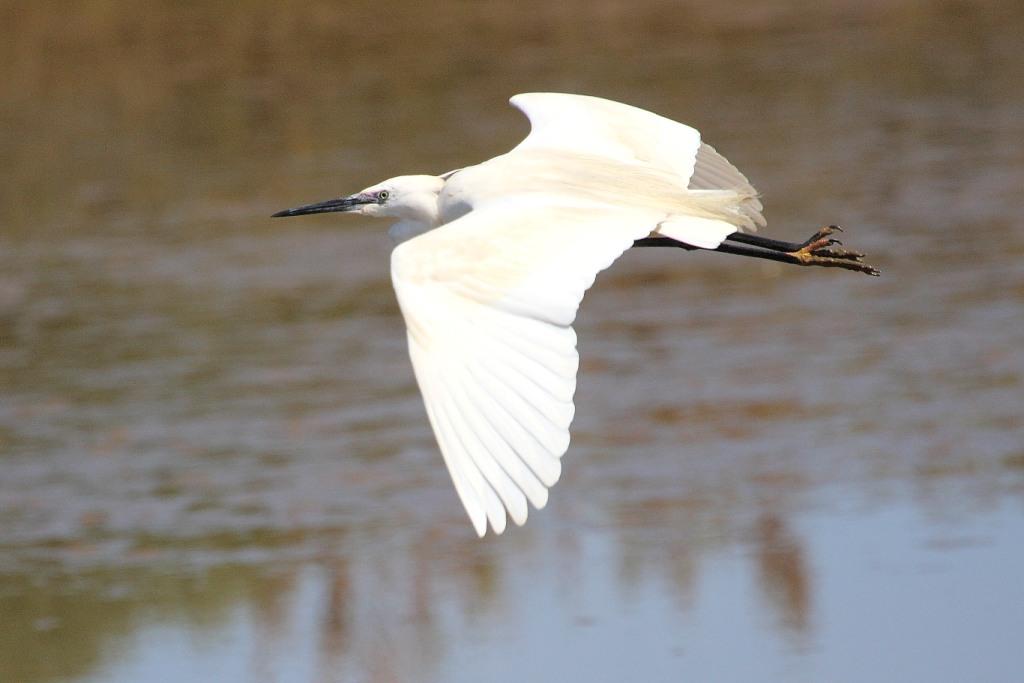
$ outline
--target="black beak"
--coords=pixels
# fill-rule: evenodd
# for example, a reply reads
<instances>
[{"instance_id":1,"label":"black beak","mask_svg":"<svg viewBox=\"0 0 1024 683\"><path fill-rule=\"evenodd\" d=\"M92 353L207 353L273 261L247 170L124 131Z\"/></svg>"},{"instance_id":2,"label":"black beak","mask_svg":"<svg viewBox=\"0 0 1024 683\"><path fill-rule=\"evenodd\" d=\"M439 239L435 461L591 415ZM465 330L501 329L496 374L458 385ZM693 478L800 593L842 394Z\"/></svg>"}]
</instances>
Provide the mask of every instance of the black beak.
<instances>
[{"instance_id":1,"label":"black beak","mask_svg":"<svg viewBox=\"0 0 1024 683\"><path fill-rule=\"evenodd\" d=\"M283 217L309 214L350 211L360 205L372 203L376 201L374 198L364 195L354 195L349 197L334 199L283 210L273 214L272 217Z\"/></svg>"}]
</instances>

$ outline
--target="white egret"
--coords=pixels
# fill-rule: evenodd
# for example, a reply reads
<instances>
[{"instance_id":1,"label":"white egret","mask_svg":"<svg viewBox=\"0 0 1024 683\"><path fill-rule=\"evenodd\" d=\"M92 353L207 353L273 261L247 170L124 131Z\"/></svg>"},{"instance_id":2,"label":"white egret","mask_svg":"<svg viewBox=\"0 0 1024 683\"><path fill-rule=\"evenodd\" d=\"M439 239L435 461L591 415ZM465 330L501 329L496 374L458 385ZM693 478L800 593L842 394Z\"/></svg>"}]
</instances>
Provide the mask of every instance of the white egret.
<instances>
[{"instance_id":1,"label":"white egret","mask_svg":"<svg viewBox=\"0 0 1024 683\"><path fill-rule=\"evenodd\" d=\"M392 282L407 326L409 351L431 426L460 499L478 535L484 536L488 523L498 535L506 528L506 512L518 526L526 522L529 504L542 509L561 472L561 457L569 446L578 359L573 322L583 295L598 274L631 246L673 246L713 250L804 265L834 266L877 275L858 253L840 248L830 225L799 245L749 234L765 224L757 193L745 177L701 138L697 130L642 109L594 97L551 93L518 94L509 100L531 121L530 135L509 152L479 164L440 175L408 175L389 179L349 196L281 211L273 216L344 212L398 219L389 232L399 243L391 257Z\"/></svg>"}]
</instances>

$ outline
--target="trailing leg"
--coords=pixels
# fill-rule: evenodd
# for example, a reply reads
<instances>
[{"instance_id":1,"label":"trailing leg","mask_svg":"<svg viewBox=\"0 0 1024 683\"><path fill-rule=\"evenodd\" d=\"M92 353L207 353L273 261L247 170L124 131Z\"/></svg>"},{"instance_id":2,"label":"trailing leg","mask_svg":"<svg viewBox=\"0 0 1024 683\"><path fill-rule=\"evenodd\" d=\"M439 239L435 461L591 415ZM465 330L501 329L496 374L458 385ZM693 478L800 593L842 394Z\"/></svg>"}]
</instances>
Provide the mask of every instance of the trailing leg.
<instances>
[{"instance_id":1,"label":"trailing leg","mask_svg":"<svg viewBox=\"0 0 1024 683\"><path fill-rule=\"evenodd\" d=\"M826 226L802 243L792 243L744 233L733 233L713 251L769 260L797 265L841 268L878 277L881 272L863 261L864 254L843 248L838 240L830 236L843 230L837 226ZM672 247L694 250L699 248L665 237L647 237L634 242L634 247Z\"/></svg>"}]
</instances>

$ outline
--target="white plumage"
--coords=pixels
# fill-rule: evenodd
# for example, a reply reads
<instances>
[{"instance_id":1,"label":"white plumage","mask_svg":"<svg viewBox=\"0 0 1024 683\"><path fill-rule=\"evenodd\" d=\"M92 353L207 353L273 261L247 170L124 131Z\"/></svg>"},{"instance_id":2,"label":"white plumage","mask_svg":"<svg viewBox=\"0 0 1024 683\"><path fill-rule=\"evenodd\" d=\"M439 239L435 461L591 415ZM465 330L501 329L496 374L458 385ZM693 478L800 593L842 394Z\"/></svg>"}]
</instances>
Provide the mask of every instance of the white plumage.
<instances>
[{"instance_id":1,"label":"white plumage","mask_svg":"<svg viewBox=\"0 0 1024 683\"><path fill-rule=\"evenodd\" d=\"M716 248L729 234L764 226L760 203L747 179L687 126L634 107L595 97L535 92L510 99L531 121L530 135L509 153L442 176L400 176L345 198L285 211L278 215L342 211L399 218L391 233L402 241L392 253L392 280L407 327L410 355L431 425L459 496L479 536L490 526L499 535L506 527L506 513L517 525L526 522L529 505L542 509L561 471L561 457L568 448L578 361L573 323L581 299L597 274L640 238L658 234L703 248Z\"/></svg>"}]
</instances>

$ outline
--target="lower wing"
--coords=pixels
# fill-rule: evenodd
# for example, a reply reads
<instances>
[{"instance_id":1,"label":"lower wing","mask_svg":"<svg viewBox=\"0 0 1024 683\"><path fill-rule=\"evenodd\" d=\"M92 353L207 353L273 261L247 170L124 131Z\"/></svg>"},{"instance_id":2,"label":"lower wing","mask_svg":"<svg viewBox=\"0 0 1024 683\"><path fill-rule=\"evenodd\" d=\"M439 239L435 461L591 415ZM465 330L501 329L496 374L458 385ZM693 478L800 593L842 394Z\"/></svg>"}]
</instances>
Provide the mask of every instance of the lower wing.
<instances>
[{"instance_id":1,"label":"lower wing","mask_svg":"<svg viewBox=\"0 0 1024 683\"><path fill-rule=\"evenodd\" d=\"M519 526L527 520L528 503L540 510L547 502L549 489L561 476L560 458L568 448L578 361L573 323L580 302L597 275L637 240L650 234L664 216L647 210L565 205L541 199L497 201L396 247L392 256L392 280L407 327L411 360L433 430L458 494L479 536L485 535L488 522L498 535L506 528L506 512Z\"/></svg>"}]
</instances>

